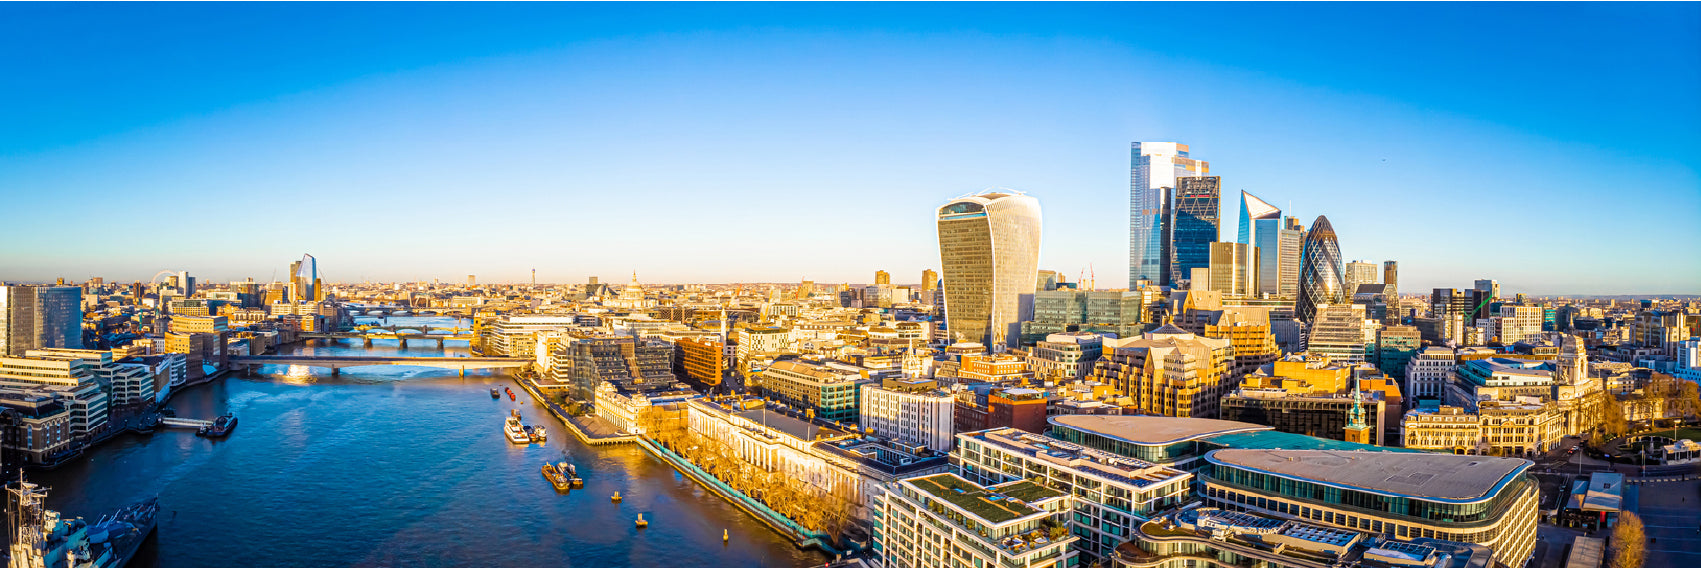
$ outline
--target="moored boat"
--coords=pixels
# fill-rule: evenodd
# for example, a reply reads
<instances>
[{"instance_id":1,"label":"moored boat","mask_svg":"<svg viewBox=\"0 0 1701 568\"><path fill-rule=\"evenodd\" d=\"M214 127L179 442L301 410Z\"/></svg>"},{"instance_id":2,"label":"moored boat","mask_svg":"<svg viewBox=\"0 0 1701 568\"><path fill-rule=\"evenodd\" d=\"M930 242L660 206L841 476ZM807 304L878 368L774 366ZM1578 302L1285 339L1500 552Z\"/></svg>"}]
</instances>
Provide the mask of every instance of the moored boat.
<instances>
[{"instance_id":1,"label":"moored boat","mask_svg":"<svg viewBox=\"0 0 1701 568\"><path fill-rule=\"evenodd\" d=\"M583 483L582 477L580 478L574 465L563 461L562 463L573 487L582 487ZM618 493L616 493L616 500L618 500Z\"/></svg>"},{"instance_id":2,"label":"moored boat","mask_svg":"<svg viewBox=\"0 0 1701 568\"><path fill-rule=\"evenodd\" d=\"M227 435L237 426L237 418L232 414L226 414L215 419L212 425L208 426L197 431L197 435L205 437L222 437Z\"/></svg>"},{"instance_id":3,"label":"moored boat","mask_svg":"<svg viewBox=\"0 0 1701 568\"><path fill-rule=\"evenodd\" d=\"M535 442L545 442L547 438L547 433L543 425L536 425L534 426L529 426L528 431L531 439Z\"/></svg>"},{"instance_id":4,"label":"moored boat","mask_svg":"<svg viewBox=\"0 0 1701 568\"><path fill-rule=\"evenodd\" d=\"M505 434L509 441L515 444L526 444L530 443L530 439L524 430L518 419L514 417L509 417L505 422L504 430Z\"/></svg>"},{"instance_id":5,"label":"moored boat","mask_svg":"<svg viewBox=\"0 0 1701 568\"><path fill-rule=\"evenodd\" d=\"M499 399L501 395L500 391L494 388L490 389L490 394L493 399Z\"/></svg>"},{"instance_id":6,"label":"moored boat","mask_svg":"<svg viewBox=\"0 0 1701 568\"><path fill-rule=\"evenodd\" d=\"M563 472L561 468L554 464L546 462L542 467L542 473L551 483L558 490L565 490L569 489L571 485L570 481Z\"/></svg>"}]
</instances>

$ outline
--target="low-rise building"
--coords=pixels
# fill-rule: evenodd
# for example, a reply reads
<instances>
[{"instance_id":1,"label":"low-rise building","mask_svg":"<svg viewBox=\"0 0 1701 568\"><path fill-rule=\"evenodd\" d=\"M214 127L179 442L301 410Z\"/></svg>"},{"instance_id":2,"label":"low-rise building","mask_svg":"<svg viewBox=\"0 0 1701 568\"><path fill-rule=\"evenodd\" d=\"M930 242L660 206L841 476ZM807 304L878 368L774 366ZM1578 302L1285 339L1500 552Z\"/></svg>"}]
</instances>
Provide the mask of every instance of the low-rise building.
<instances>
[{"instance_id":1,"label":"low-rise building","mask_svg":"<svg viewBox=\"0 0 1701 568\"><path fill-rule=\"evenodd\" d=\"M858 414L858 389L864 383L861 375L825 364L799 360L788 360L774 363L762 372L762 389L767 395L794 406L812 411L815 417L835 421L856 419Z\"/></svg>"},{"instance_id":2,"label":"low-rise building","mask_svg":"<svg viewBox=\"0 0 1701 568\"><path fill-rule=\"evenodd\" d=\"M886 379L881 385L862 384L859 414L859 424L863 432L890 438L900 443L923 446L938 452L949 452L953 442L954 398L931 380Z\"/></svg>"}]
</instances>

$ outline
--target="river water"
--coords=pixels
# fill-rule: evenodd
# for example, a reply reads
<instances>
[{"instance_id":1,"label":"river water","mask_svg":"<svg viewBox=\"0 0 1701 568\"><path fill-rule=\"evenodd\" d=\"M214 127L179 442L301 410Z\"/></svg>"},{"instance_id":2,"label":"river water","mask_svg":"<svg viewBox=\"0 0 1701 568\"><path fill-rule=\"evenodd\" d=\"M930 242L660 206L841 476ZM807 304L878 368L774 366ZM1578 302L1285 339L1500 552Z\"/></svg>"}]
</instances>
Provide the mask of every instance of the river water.
<instances>
[{"instance_id":1,"label":"river water","mask_svg":"<svg viewBox=\"0 0 1701 568\"><path fill-rule=\"evenodd\" d=\"M820 553L800 551L767 527L633 445L590 447L580 443L515 385L520 401L492 400L488 390L514 384L500 370L469 372L464 380L454 370L412 367L349 368L333 379L327 370L274 366L251 376L235 376L180 392L169 404L181 417L208 418L234 411L240 425L227 439L207 440L185 430L121 436L61 469L31 475L51 489L47 506L68 516L92 517L157 494L163 508L156 542L146 545L132 566L194 567L365 566L805 566L826 561ZM356 342L287 346L282 352L334 355L384 354L467 356L466 343L450 341L444 349L418 341L401 350L394 341L376 340L370 349ZM504 416L517 407L527 423L547 425L548 443L514 447L500 434ZM538 471L546 459L573 461L585 480L584 488L559 495ZM449 327L457 323L449 317L391 317L387 323ZM651 523L645 530L633 527L639 512ZM618 505L609 500L616 490L624 497Z\"/></svg>"}]
</instances>

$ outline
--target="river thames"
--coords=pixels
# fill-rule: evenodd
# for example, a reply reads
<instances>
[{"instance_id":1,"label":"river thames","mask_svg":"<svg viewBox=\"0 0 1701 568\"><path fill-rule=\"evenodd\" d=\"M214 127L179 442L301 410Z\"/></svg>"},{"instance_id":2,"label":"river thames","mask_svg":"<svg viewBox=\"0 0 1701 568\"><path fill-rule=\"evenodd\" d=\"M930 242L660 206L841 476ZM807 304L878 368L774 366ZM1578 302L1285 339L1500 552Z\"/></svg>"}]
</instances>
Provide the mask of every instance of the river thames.
<instances>
[{"instance_id":1,"label":"river thames","mask_svg":"<svg viewBox=\"0 0 1701 568\"><path fill-rule=\"evenodd\" d=\"M208 418L234 411L241 423L229 438L209 441L185 430L164 430L148 436L123 435L59 470L31 475L52 490L47 506L68 516L92 517L157 494L162 508L156 543L147 545L132 566L192 567L353 566L805 566L825 563L823 554L795 549L789 541L632 444L592 448L582 444L515 385L518 402L491 399L489 389L514 385L501 371L470 371L464 380L453 370L411 367L350 368L333 379L328 370L278 366L247 376L236 375L177 394L168 405L184 418ZM285 346L281 354L467 356L465 342L449 342L445 349L415 341L407 350L380 339L369 349L356 342ZM527 423L547 426L548 443L512 446L500 433L504 416L517 407ZM584 488L559 495L539 473L545 460L574 462L585 480ZM453 318L391 318L388 323L449 327ZM651 523L645 530L633 527L639 512ZM610 503L617 490L624 501Z\"/></svg>"}]
</instances>

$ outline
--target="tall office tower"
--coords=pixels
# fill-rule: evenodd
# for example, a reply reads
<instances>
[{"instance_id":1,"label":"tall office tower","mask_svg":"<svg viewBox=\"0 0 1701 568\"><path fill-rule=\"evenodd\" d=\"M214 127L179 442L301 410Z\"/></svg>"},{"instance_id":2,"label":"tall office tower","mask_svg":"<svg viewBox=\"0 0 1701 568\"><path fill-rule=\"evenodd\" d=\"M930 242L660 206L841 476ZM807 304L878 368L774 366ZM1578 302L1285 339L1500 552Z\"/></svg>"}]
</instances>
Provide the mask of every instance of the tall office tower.
<instances>
[{"instance_id":1,"label":"tall office tower","mask_svg":"<svg viewBox=\"0 0 1701 568\"><path fill-rule=\"evenodd\" d=\"M1250 244L1222 242L1210 243L1210 289L1226 295L1249 297L1255 296L1259 290L1259 278L1258 267L1260 260L1260 249Z\"/></svg>"},{"instance_id":2,"label":"tall office tower","mask_svg":"<svg viewBox=\"0 0 1701 568\"><path fill-rule=\"evenodd\" d=\"M1241 194L1241 206L1237 243L1258 245L1258 235L1263 232L1263 227L1259 226L1259 221L1269 221L1273 231L1280 228L1281 214L1280 209L1243 190Z\"/></svg>"},{"instance_id":3,"label":"tall office tower","mask_svg":"<svg viewBox=\"0 0 1701 568\"><path fill-rule=\"evenodd\" d=\"M1358 284L1377 284L1377 268L1375 264L1367 261L1354 261L1346 263L1344 277L1345 286L1344 291L1349 298L1356 293Z\"/></svg>"},{"instance_id":4,"label":"tall office tower","mask_svg":"<svg viewBox=\"0 0 1701 568\"><path fill-rule=\"evenodd\" d=\"M1277 266L1278 277L1275 281L1275 289L1266 286L1265 290L1284 298L1294 298L1298 295L1301 258L1305 239L1305 230L1295 217L1285 217L1283 226L1277 233L1277 258L1273 259Z\"/></svg>"},{"instance_id":5,"label":"tall office tower","mask_svg":"<svg viewBox=\"0 0 1701 568\"><path fill-rule=\"evenodd\" d=\"M1332 361L1354 364L1364 361L1366 353L1366 319L1369 315L1362 304L1324 304L1316 309L1313 325L1307 338L1307 355L1328 355Z\"/></svg>"},{"instance_id":6,"label":"tall office tower","mask_svg":"<svg viewBox=\"0 0 1701 568\"><path fill-rule=\"evenodd\" d=\"M809 280L803 280L798 287L797 294L798 299L802 300L806 300L814 293L815 289L814 282Z\"/></svg>"},{"instance_id":7,"label":"tall office tower","mask_svg":"<svg viewBox=\"0 0 1701 568\"><path fill-rule=\"evenodd\" d=\"M313 301L317 296L314 285L318 278L315 258L305 253L301 260L291 264L291 281L294 285L294 296L290 299L294 301Z\"/></svg>"},{"instance_id":8,"label":"tall office tower","mask_svg":"<svg viewBox=\"0 0 1701 568\"><path fill-rule=\"evenodd\" d=\"M82 288L75 286L0 286L0 355L18 357L33 349L59 348L82 349Z\"/></svg>"},{"instance_id":9,"label":"tall office tower","mask_svg":"<svg viewBox=\"0 0 1701 568\"><path fill-rule=\"evenodd\" d=\"M1345 303L1348 296L1344 292L1344 283L1337 239L1332 227L1325 216L1318 216L1307 233L1301 257L1298 295L1295 308L1296 319L1310 324L1319 306Z\"/></svg>"},{"instance_id":10,"label":"tall office tower","mask_svg":"<svg viewBox=\"0 0 1701 568\"><path fill-rule=\"evenodd\" d=\"M979 342L990 348L1018 336L1020 298L1035 293L1041 232L1041 211L1037 199L1026 195L998 192L987 192L954 200L938 209L938 233L944 286L946 325L957 340Z\"/></svg>"},{"instance_id":11,"label":"tall office tower","mask_svg":"<svg viewBox=\"0 0 1701 568\"><path fill-rule=\"evenodd\" d=\"M476 285L476 275L467 275L467 285L472 286Z\"/></svg>"},{"instance_id":12,"label":"tall office tower","mask_svg":"<svg viewBox=\"0 0 1701 568\"><path fill-rule=\"evenodd\" d=\"M1383 262L1383 282L1386 286L1385 296L1388 306L1385 317L1385 324L1390 325L1400 325L1402 321L1404 308L1400 301L1397 289L1397 262L1391 260Z\"/></svg>"},{"instance_id":13,"label":"tall office tower","mask_svg":"<svg viewBox=\"0 0 1701 568\"><path fill-rule=\"evenodd\" d=\"M883 270L878 270L875 274L875 278L874 285L890 285L890 276L888 272Z\"/></svg>"},{"instance_id":14,"label":"tall office tower","mask_svg":"<svg viewBox=\"0 0 1701 568\"><path fill-rule=\"evenodd\" d=\"M1191 176L1177 178L1178 185L1174 190L1166 225L1166 241L1167 255L1170 260L1169 283L1173 285L1183 279L1190 279L1194 269L1208 269L1210 264L1210 245L1220 238L1220 176Z\"/></svg>"},{"instance_id":15,"label":"tall office tower","mask_svg":"<svg viewBox=\"0 0 1701 568\"><path fill-rule=\"evenodd\" d=\"M1475 281L1474 289L1485 293L1487 298L1491 300L1500 298L1500 291L1498 281L1491 279L1480 279Z\"/></svg>"},{"instance_id":16,"label":"tall office tower","mask_svg":"<svg viewBox=\"0 0 1701 568\"><path fill-rule=\"evenodd\" d=\"M926 297L926 293L933 291L938 283L938 276L937 272L931 269L924 269L921 274L922 281L920 290L923 292L923 297Z\"/></svg>"},{"instance_id":17,"label":"tall office tower","mask_svg":"<svg viewBox=\"0 0 1701 568\"><path fill-rule=\"evenodd\" d=\"M1260 287L1253 292L1279 294L1281 263L1281 249L1282 210L1242 190L1241 195L1241 210L1237 242L1259 248L1256 270Z\"/></svg>"},{"instance_id":18,"label":"tall office tower","mask_svg":"<svg viewBox=\"0 0 1701 568\"><path fill-rule=\"evenodd\" d=\"M1209 174L1209 162L1190 159L1188 145L1171 142L1133 142L1131 152L1131 202L1129 276L1129 289L1136 289L1138 280L1146 280L1163 285L1170 284L1163 276L1169 265L1164 249L1164 217L1169 208L1168 192L1163 188L1175 188L1177 177Z\"/></svg>"}]
</instances>

